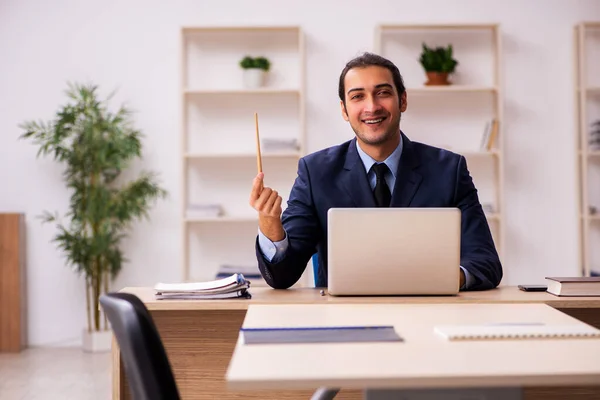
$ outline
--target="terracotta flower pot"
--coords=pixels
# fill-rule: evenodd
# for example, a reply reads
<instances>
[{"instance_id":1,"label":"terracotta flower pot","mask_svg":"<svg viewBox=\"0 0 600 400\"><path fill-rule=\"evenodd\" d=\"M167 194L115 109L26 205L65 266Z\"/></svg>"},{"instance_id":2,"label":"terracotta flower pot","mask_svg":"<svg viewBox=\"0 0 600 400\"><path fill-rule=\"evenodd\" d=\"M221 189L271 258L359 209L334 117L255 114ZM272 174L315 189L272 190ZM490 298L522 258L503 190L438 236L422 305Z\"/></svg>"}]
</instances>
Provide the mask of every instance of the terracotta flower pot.
<instances>
[{"instance_id":1,"label":"terracotta flower pot","mask_svg":"<svg viewBox=\"0 0 600 400\"><path fill-rule=\"evenodd\" d=\"M432 72L426 72L426 73L428 80L425 84L426 85L450 85L450 82L448 80L448 73Z\"/></svg>"}]
</instances>

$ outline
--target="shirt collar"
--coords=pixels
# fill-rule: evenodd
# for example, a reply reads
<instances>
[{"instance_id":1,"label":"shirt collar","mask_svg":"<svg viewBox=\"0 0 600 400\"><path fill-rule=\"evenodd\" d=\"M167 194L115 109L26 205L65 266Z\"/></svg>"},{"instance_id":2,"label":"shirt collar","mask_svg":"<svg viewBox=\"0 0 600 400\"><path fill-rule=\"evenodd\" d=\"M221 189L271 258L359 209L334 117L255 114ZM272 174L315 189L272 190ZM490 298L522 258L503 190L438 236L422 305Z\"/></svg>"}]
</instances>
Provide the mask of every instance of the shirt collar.
<instances>
[{"instance_id":1,"label":"shirt collar","mask_svg":"<svg viewBox=\"0 0 600 400\"><path fill-rule=\"evenodd\" d=\"M398 145L396 149L392 152L388 158L383 161L391 171L395 179L398 168L400 159L402 153L403 145L402 135L400 135L400 140ZM377 163L376 161L362 150L358 142L357 141L356 145L358 153L364 165L365 169L368 174L373 164Z\"/></svg>"}]
</instances>

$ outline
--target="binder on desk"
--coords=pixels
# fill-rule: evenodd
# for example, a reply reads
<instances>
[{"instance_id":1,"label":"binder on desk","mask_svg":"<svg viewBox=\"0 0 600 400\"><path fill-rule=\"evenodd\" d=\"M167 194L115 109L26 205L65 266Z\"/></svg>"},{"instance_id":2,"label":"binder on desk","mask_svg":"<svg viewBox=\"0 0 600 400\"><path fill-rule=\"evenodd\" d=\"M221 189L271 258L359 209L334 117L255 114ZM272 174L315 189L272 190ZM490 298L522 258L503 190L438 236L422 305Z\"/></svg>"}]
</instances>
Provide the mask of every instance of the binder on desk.
<instances>
[{"instance_id":1,"label":"binder on desk","mask_svg":"<svg viewBox=\"0 0 600 400\"><path fill-rule=\"evenodd\" d=\"M404 341L396 332L393 326L338 326L336 327L302 327L280 328L243 328L240 330L243 335L245 344L272 344L313 343L338 343L361 342L379 342Z\"/></svg>"},{"instance_id":2,"label":"binder on desk","mask_svg":"<svg viewBox=\"0 0 600 400\"><path fill-rule=\"evenodd\" d=\"M570 325L548 325L540 323L504 323L502 324L476 325L452 325L436 326L434 329L435 332L450 341L473 340L505 340L538 339L563 339L586 338L600 338L600 330L588 325L582 323Z\"/></svg>"}]
</instances>

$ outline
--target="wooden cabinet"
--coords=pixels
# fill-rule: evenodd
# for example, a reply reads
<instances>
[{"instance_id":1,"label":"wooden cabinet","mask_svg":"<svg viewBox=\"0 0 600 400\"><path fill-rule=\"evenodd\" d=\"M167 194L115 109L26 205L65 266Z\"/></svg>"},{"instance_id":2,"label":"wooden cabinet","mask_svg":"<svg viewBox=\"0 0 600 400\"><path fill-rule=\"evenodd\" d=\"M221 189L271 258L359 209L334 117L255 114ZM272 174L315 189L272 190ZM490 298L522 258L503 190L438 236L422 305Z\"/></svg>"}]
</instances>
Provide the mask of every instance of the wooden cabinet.
<instances>
[{"instance_id":1,"label":"wooden cabinet","mask_svg":"<svg viewBox=\"0 0 600 400\"><path fill-rule=\"evenodd\" d=\"M0 214L0 352L19 352L25 344L25 311L24 258L25 254L24 247L25 242L24 227L24 214Z\"/></svg>"}]
</instances>

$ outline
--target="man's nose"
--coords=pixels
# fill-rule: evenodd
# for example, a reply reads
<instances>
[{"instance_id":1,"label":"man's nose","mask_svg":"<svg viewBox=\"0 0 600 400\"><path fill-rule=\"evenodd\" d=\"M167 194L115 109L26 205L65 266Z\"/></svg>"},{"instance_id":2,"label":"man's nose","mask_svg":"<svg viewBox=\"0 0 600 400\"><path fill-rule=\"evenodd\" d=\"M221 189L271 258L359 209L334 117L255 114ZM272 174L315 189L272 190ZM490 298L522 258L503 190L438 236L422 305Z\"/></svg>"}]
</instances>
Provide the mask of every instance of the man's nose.
<instances>
[{"instance_id":1,"label":"man's nose","mask_svg":"<svg viewBox=\"0 0 600 400\"><path fill-rule=\"evenodd\" d=\"M377 99L372 96L368 96L365 103L365 111L371 113L378 112L381 108L381 106L377 100Z\"/></svg>"}]
</instances>

